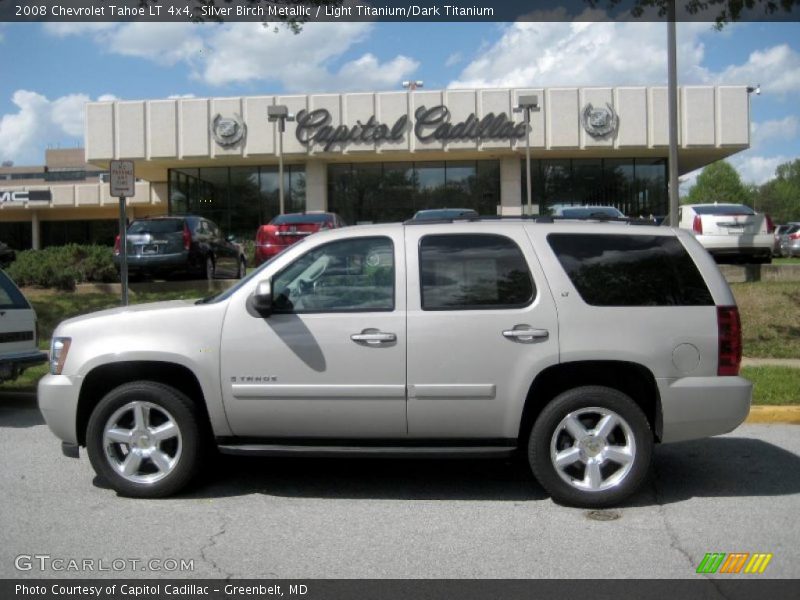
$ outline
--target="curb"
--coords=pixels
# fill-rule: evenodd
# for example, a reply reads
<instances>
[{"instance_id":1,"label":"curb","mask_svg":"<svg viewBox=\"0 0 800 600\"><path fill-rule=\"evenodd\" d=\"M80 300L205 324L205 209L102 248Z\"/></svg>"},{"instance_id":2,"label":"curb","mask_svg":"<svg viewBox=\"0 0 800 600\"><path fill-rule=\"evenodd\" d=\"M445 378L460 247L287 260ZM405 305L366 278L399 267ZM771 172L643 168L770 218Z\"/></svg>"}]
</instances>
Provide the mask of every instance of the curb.
<instances>
[{"instance_id":1,"label":"curb","mask_svg":"<svg viewBox=\"0 0 800 600\"><path fill-rule=\"evenodd\" d=\"M752 424L778 423L787 424L800 425L800 405L789 405L787 406L751 406L750 412L745 422Z\"/></svg>"}]
</instances>

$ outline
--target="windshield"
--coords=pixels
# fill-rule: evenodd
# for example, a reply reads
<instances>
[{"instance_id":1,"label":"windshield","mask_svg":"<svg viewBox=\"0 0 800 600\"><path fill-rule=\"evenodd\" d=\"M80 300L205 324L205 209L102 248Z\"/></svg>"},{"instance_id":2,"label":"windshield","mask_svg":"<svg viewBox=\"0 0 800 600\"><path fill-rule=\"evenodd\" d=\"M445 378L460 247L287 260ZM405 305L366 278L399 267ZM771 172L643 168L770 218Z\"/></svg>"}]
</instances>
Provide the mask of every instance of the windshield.
<instances>
[{"instance_id":1,"label":"windshield","mask_svg":"<svg viewBox=\"0 0 800 600\"><path fill-rule=\"evenodd\" d=\"M133 221L128 230L128 234L163 233L171 233L183 231L183 220L179 219L154 219L150 220Z\"/></svg>"},{"instance_id":2,"label":"windshield","mask_svg":"<svg viewBox=\"0 0 800 600\"><path fill-rule=\"evenodd\" d=\"M585 218L591 218L599 216L604 216L614 218L624 217L624 214L615 208L611 207L581 207L577 208L564 208L562 211L562 216L566 218L574 218L578 219Z\"/></svg>"},{"instance_id":3,"label":"windshield","mask_svg":"<svg viewBox=\"0 0 800 600\"><path fill-rule=\"evenodd\" d=\"M282 253L272 257L256 269L252 271L234 285L218 295L207 297L197 301L196 304L208 304L220 302L225 300L232 296L234 293L252 279L257 276L269 265L277 258L282 255ZM300 246L304 243L305 239L301 239L293 244L292 247Z\"/></svg>"},{"instance_id":4,"label":"windshield","mask_svg":"<svg viewBox=\"0 0 800 600\"><path fill-rule=\"evenodd\" d=\"M270 224L276 225L287 224L316 223L323 223L332 220L330 215L322 213L318 214L286 214L275 217Z\"/></svg>"},{"instance_id":5,"label":"windshield","mask_svg":"<svg viewBox=\"0 0 800 600\"><path fill-rule=\"evenodd\" d=\"M752 209L744 205L728 204L721 204L717 205L706 205L694 206L692 207L696 214L703 215L726 215L730 216L737 215L752 215L756 214Z\"/></svg>"}]
</instances>

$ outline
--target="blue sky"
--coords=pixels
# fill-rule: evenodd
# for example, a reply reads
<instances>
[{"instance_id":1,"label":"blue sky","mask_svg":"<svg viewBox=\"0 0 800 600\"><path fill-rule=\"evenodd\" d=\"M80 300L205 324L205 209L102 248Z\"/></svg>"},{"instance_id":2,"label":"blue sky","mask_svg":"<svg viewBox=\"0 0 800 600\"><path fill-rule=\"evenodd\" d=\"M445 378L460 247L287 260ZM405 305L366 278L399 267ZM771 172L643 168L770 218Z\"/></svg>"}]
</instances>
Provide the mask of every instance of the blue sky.
<instances>
[{"instance_id":1,"label":"blue sky","mask_svg":"<svg viewBox=\"0 0 800 600\"><path fill-rule=\"evenodd\" d=\"M422 79L429 90L443 87L662 84L666 83L666 25L658 23L312 23L300 35L258 23L201 24L143 23L98 23L3 24L0 32L0 160L13 160L17 165L41 164L46 147L82 145L82 105L86 100L160 98L179 95L207 96L399 89L403 79ZM708 24L680 23L679 30L679 83L762 84L762 95L752 101L752 148L730 159L745 181L760 183L771 177L777 164L800 157L800 23L737 23L718 33Z\"/></svg>"}]
</instances>

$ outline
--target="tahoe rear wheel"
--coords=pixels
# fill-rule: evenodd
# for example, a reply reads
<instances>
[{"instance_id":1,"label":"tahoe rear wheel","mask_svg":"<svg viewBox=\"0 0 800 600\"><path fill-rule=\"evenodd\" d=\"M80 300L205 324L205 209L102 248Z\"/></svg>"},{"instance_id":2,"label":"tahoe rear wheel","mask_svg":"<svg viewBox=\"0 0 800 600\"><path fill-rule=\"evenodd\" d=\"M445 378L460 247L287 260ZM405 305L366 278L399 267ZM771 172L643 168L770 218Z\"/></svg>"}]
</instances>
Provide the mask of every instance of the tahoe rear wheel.
<instances>
[{"instance_id":1,"label":"tahoe rear wheel","mask_svg":"<svg viewBox=\"0 0 800 600\"><path fill-rule=\"evenodd\" d=\"M88 424L86 441L89 457L95 472L122 495L137 497L162 497L175 493L189 483L199 465L201 449L201 430L196 406L178 390L156 382L139 381L121 385L110 392L101 400L92 413Z\"/></svg>"},{"instance_id":2,"label":"tahoe rear wheel","mask_svg":"<svg viewBox=\"0 0 800 600\"><path fill-rule=\"evenodd\" d=\"M618 503L636 491L648 473L652 454L653 436L645 415L630 397L615 389L597 386L587 386L566 391L558 396L544 408L532 428L528 449L529 463L536 478L554 500L564 504L581 507L603 507Z\"/></svg>"}]
</instances>

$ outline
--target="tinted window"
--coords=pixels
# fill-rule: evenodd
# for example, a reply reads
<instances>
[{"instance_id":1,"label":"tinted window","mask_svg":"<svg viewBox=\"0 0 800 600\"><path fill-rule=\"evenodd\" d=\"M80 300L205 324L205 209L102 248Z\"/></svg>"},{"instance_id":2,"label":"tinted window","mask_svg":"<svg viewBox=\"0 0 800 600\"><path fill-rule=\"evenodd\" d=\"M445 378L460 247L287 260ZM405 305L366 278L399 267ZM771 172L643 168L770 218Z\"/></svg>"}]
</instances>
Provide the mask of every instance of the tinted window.
<instances>
[{"instance_id":1,"label":"tinted window","mask_svg":"<svg viewBox=\"0 0 800 600\"><path fill-rule=\"evenodd\" d=\"M754 211L750 208L744 205L726 204L721 204L717 205L692 206L695 213L702 215L755 215Z\"/></svg>"},{"instance_id":2,"label":"tinted window","mask_svg":"<svg viewBox=\"0 0 800 600\"><path fill-rule=\"evenodd\" d=\"M5 273L0 271L0 309L6 309L29 308L29 304L16 286Z\"/></svg>"},{"instance_id":3,"label":"tinted window","mask_svg":"<svg viewBox=\"0 0 800 600\"><path fill-rule=\"evenodd\" d=\"M795 233L799 230L800 230L800 225L793 225L795 226L791 226L782 233L788 235Z\"/></svg>"},{"instance_id":4,"label":"tinted window","mask_svg":"<svg viewBox=\"0 0 800 600\"><path fill-rule=\"evenodd\" d=\"M714 305L713 300L705 283L690 256L677 238L664 236L585 234L550 234L547 239L562 265L585 302L598 306L645 306Z\"/></svg>"},{"instance_id":5,"label":"tinted window","mask_svg":"<svg viewBox=\"0 0 800 600\"><path fill-rule=\"evenodd\" d=\"M577 208L565 208L561 210L561 215L566 218L585 219L604 216L613 218L624 217L624 215L618 210L612 207L581 207Z\"/></svg>"},{"instance_id":6,"label":"tinted window","mask_svg":"<svg viewBox=\"0 0 800 600\"><path fill-rule=\"evenodd\" d=\"M270 222L275 225L284 224L317 223L322 223L330 221L331 219L330 215L326 214L285 214L276 217Z\"/></svg>"},{"instance_id":7,"label":"tinted window","mask_svg":"<svg viewBox=\"0 0 800 600\"><path fill-rule=\"evenodd\" d=\"M328 243L309 252L293 262L273 279L274 309L278 312L346 312L385 311L394 309L394 262L393 245L390 239L382 237L352 239Z\"/></svg>"},{"instance_id":8,"label":"tinted window","mask_svg":"<svg viewBox=\"0 0 800 600\"><path fill-rule=\"evenodd\" d=\"M183 231L183 220L179 219L156 219L150 220L134 221L130 226L128 230L129 234L164 233L171 233Z\"/></svg>"},{"instance_id":9,"label":"tinted window","mask_svg":"<svg viewBox=\"0 0 800 600\"><path fill-rule=\"evenodd\" d=\"M534 296L534 284L526 262L518 246L510 239L496 235L483 235L460 234L456 235L433 235L423 237L420 243L422 309L427 310L459 310L521 307L530 303Z\"/></svg>"}]
</instances>

